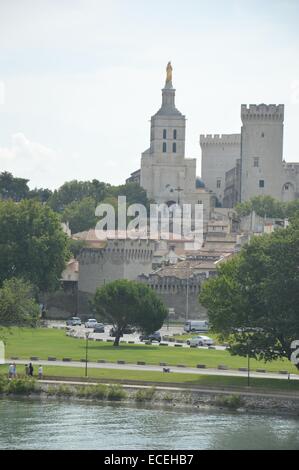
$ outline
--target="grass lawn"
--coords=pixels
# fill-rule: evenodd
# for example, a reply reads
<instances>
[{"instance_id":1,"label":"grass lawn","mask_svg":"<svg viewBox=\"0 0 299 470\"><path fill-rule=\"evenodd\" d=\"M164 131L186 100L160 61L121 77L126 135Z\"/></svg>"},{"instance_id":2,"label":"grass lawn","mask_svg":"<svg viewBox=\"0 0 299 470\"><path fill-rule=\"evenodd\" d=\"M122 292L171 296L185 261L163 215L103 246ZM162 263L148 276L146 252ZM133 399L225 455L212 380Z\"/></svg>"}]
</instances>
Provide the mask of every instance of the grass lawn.
<instances>
[{"instance_id":1,"label":"grass lawn","mask_svg":"<svg viewBox=\"0 0 299 470\"><path fill-rule=\"evenodd\" d=\"M192 348L193 349L148 345L140 345L122 344L118 348L113 346L112 343L103 342L89 341L89 361L95 361L102 359L111 362L115 362L121 360L132 363L139 361L143 361L149 364L157 364L164 362L170 365L174 365L183 364L187 366L194 367L198 364L204 364L208 367L214 368L223 363L231 368L247 367L247 359L237 356L231 356L228 351L223 351ZM48 356L54 356L60 360L64 357L69 357L76 361L85 358L85 340L68 337L63 330L49 329L23 329L13 328L6 335L6 358L13 356L23 359L29 359L32 355L47 360ZM252 359L250 365L252 370L259 368L263 368L270 372L276 372L280 370L287 370L291 373L299 373L295 366L289 360L281 360L266 364Z\"/></svg>"},{"instance_id":2,"label":"grass lawn","mask_svg":"<svg viewBox=\"0 0 299 470\"><path fill-rule=\"evenodd\" d=\"M126 383L130 382L138 382L166 384L175 384L183 386L195 386L228 388L231 387L238 387L242 388L247 386L247 377L231 377L172 373L166 374L161 372L120 370L106 369L93 369L89 366L88 373L88 379L101 381ZM299 391L299 381L293 381L274 379L252 378L250 383L252 388L288 391ZM72 379L85 378L85 372L84 367L80 368L57 366L43 366L44 378L60 378ZM0 366L0 374L7 374L7 366ZM19 370L23 371L23 367Z\"/></svg>"}]
</instances>

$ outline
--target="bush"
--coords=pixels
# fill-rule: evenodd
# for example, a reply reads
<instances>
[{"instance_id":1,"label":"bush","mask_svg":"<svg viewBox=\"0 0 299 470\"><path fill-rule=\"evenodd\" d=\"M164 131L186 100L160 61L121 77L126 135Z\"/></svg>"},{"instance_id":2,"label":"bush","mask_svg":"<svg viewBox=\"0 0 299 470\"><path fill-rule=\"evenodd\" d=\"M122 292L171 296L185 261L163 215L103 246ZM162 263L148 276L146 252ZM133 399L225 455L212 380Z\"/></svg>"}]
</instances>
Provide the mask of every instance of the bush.
<instances>
[{"instance_id":1,"label":"bush","mask_svg":"<svg viewBox=\"0 0 299 470\"><path fill-rule=\"evenodd\" d=\"M33 392L37 392L41 390L37 387L35 380L26 378L17 378L12 380L8 381L7 388L7 393L12 394L23 394L28 395Z\"/></svg>"},{"instance_id":2,"label":"bush","mask_svg":"<svg viewBox=\"0 0 299 470\"><path fill-rule=\"evenodd\" d=\"M164 396L163 394L163 397L162 397L164 401L168 402L172 402L174 399L173 395L171 394L167 394L167 392Z\"/></svg>"},{"instance_id":3,"label":"bush","mask_svg":"<svg viewBox=\"0 0 299 470\"><path fill-rule=\"evenodd\" d=\"M216 406L224 407L230 409L237 409L244 405L244 401L240 395L230 395L228 396L221 396L216 398L215 402Z\"/></svg>"},{"instance_id":4,"label":"bush","mask_svg":"<svg viewBox=\"0 0 299 470\"><path fill-rule=\"evenodd\" d=\"M56 395L59 396L71 396L73 393L72 389L69 386L65 385L60 385L60 386L56 388Z\"/></svg>"},{"instance_id":5,"label":"bush","mask_svg":"<svg viewBox=\"0 0 299 470\"><path fill-rule=\"evenodd\" d=\"M53 386L49 386L47 389L47 392L46 390L47 395L51 396L55 396L57 393L57 387Z\"/></svg>"},{"instance_id":6,"label":"bush","mask_svg":"<svg viewBox=\"0 0 299 470\"><path fill-rule=\"evenodd\" d=\"M3 376L0 376L0 393L6 393L7 391L8 384L9 382L7 378Z\"/></svg>"},{"instance_id":7,"label":"bush","mask_svg":"<svg viewBox=\"0 0 299 470\"><path fill-rule=\"evenodd\" d=\"M90 386L85 386L77 388L76 396L84 398L84 397L88 398L93 397L91 398L104 399L107 395L108 391L107 386L103 385L98 385L94 386L92 385L88 385Z\"/></svg>"},{"instance_id":8,"label":"bush","mask_svg":"<svg viewBox=\"0 0 299 470\"><path fill-rule=\"evenodd\" d=\"M151 388L142 390L143 389L141 389L136 392L135 399L138 402L151 401L154 397L156 391L154 387Z\"/></svg>"},{"instance_id":9,"label":"bush","mask_svg":"<svg viewBox=\"0 0 299 470\"><path fill-rule=\"evenodd\" d=\"M119 401L126 398L127 397L127 393L125 392L121 386L117 385L110 385L108 388L107 395L107 399L113 401Z\"/></svg>"}]
</instances>

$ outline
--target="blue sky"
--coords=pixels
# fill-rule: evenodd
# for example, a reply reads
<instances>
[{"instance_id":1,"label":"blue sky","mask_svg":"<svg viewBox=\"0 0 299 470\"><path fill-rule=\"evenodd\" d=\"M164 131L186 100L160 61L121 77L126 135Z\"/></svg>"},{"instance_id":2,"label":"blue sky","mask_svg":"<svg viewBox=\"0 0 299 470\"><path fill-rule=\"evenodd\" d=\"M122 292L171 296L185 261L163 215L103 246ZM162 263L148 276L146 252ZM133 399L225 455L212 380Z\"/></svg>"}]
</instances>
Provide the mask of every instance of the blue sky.
<instances>
[{"instance_id":1,"label":"blue sky","mask_svg":"<svg viewBox=\"0 0 299 470\"><path fill-rule=\"evenodd\" d=\"M242 103L285 103L285 120L284 158L289 161L299 161L297 140L299 117L299 0L226 1L188 0L111 0L107 1L97 0L0 0L0 170L9 170L19 176L30 178L32 186L57 187L66 180L95 178L115 184L122 183L131 172L139 167L140 155L149 145L149 118L160 106L166 63L171 60L174 68L173 81L177 91L177 106L187 117L186 156L197 159L197 174L200 174L199 133L232 133L240 131L240 107Z\"/></svg>"}]
</instances>

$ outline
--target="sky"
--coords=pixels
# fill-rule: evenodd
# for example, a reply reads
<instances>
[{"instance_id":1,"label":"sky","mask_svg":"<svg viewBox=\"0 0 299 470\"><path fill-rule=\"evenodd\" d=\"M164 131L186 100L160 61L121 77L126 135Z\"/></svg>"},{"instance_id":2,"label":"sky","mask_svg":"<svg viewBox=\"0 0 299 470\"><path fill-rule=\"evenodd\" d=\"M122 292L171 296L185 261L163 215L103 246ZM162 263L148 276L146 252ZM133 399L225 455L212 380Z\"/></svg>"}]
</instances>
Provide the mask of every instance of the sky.
<instances>
[{"instance_id":1,"label":"sky","mask_svg":"<svg viewBox=\"0 0 299 470\"><path fill-rule=\"evenodd\" d=\"M285 105L284 160L299 161L298 137L299 117L299 0L138 0L0 0L0 171L10 171L16 176L28 178L30 187L48 187L53 189L72 179L85 180L96 179L113 184L122 184L131 172L139 168L141 153L149 147L150 118L161 106L161 89L164 85L166 64L171 59L177 107L187 118L186 157L197 158L197 175L201 173L200 134L239 133L241 128L240 111L241 104L260 103Z\"/></svg>"}]
</instances>

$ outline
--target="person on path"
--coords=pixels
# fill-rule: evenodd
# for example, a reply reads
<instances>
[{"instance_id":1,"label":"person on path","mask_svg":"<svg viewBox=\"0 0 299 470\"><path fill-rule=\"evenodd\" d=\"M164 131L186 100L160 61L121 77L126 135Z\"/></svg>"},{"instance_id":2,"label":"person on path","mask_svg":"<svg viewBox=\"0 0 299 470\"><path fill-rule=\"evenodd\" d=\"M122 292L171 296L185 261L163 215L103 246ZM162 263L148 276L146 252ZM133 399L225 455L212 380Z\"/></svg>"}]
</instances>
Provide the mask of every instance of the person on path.
<instances>
[{"instance_id":1,"label":"person on path","mask_svg":"<svg viewBox=\"0 0 299 470\"><path fill-rule=\"evenodd\" d=\"M29 366L29 376L31 376L32 378L34 370L32 363L30 361Z\"/></svg>"},{"instance_id":2,"label":"person on path","mask_svg":"<svg viewBox=\"0 0 299 470\"><path fill-rule=\"evenodd\" d=\"M43 368L40 364L38 370L38 379L42 379L43 377Z\"/></svg>"},{"instance_id":3,"label":"person on path","mask_svg":"<svg viewBox=\"0 0 299 470\"><path fill-rule=\"evenodd\" d=\"M11 379L13 376L13 364L10 364L8 370L8 377Z\"/></svg>"},{"instance_id":4,"label":"person on path","mask_svg":"<svg viewBox=\"0 0 299 470\"><path fill-rule=\"evenodd\" d=\"M17 376L17 372L16 365L17 364L13 363L12 378L16 378Z\"/></svg>"}]
</instances>

